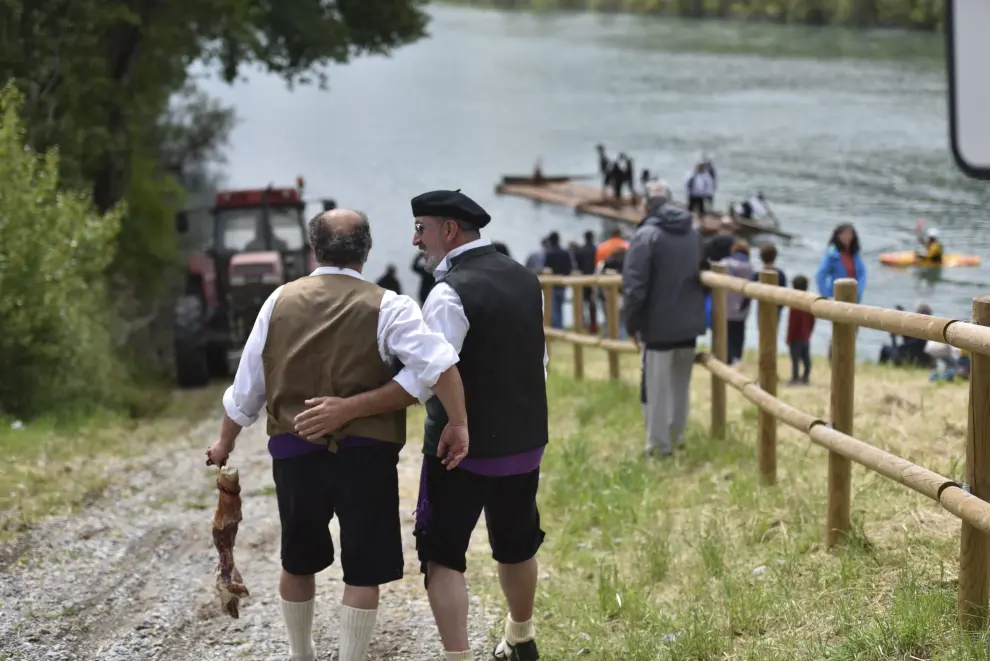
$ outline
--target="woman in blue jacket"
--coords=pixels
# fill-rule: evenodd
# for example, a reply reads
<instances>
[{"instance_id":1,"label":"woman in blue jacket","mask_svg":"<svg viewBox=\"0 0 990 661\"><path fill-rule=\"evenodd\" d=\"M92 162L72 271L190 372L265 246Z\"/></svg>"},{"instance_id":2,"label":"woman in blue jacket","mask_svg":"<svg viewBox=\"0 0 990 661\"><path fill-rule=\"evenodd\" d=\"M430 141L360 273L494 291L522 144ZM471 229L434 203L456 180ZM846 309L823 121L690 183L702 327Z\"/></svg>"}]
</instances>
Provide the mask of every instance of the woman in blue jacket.
<instances>
[{"instance_id":1,"label":"woman in blue jacket","mask_svg":"<svg viewBox=\"0 0 990 661\"><path fill-rule=\"evenodd\" d=\"M835 280L843 278L855 278L857 282L857 301L861 303L866 283L866 269L860 255L860 245L857 233L852 224L841 224L835 228L824 256L817 270L816 280L819 293L823 296L832 298L834 294L833 288Z\"/></svg>"},{"instance_id":2,"label":"woman in blue jacket","mask_svg":"<svg viewBox=\"0 0 990 661\"><path fill-rule=\"evenodd\" d=\"M834 230L816 274L816 280L819 293L823 296L833 298L835 280L852 277L857 280L857 303L861 303L866 283L866 269L860 255L860 246L857 234L852 224L840 224ZM827 357L831 360L832 351L830 342Z\"/></svg>"}]
</instances>

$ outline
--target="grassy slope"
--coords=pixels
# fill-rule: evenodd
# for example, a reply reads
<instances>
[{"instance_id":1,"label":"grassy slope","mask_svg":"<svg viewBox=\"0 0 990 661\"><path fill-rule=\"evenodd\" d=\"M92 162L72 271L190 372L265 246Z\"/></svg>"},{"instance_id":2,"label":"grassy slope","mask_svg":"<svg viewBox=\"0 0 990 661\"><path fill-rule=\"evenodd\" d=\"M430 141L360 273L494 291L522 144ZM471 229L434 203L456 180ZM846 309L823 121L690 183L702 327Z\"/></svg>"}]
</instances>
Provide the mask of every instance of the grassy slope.
<instances>
[{"instance_id":1,"label":"grassy slope","mask_svg":"<svg viewBox=\"0 0 990 661\"><path fill-rule=\"evenodd\" d=\"M148 419L132 419L110 414L102 414L79 420L57 423L43 419L24 424L20 429L12 428L12 421L0 418L0 454L2 461L0 472L0 539L24 530L40 517L66 511L96 498L111 478L112 472L107 469L107 461L114 458L137 458L150 446L165 440L174 442L193 424L219 410L223 385L213 385L203 389L175 392L168 395L168 403L160 413Z\"/></svg>"},{"instance_id":2,"label":"grassy slope","mask_svg":"<svg viewBox=\"0 0 990 661\"><path fill-rule=\"evenodd\" d=\"M827 453L790 428L780 426L778 454L779 485L768 489L758 484L755 452L756 410L737 393L729 393L730 440L720 443L707 438L709 375L695 368L691 425L685 449L670 460L644 460L641 455L644 433L638 401L638 358L623 356L623 381L607 382L604 352L585 350L587 381L572 380L571 346L552 345L552 373L549 383L552 440L543 468L540 506L548 539L540 555L542 580L538 600L539 635L544 659L582 658L633 661L659 659L987 659L986 639L967 640L955 631L955 605L959 523L930 500L854 465L853 536L845 548L829 553L821 545L826 501ZM959 479L965 452L967 386L928 384L927 373L864 366L857 372L855 436L946 475ZM811 387L780 389L783 399L811 413L828 415L828 363L815 362ZM471 572L488 596L499 597L491 559L477 554ZM755 375L755 357L749 356L741 369ZM781 374L789 374L790 364L781 358Z\"/></svg>"}]
</instances>

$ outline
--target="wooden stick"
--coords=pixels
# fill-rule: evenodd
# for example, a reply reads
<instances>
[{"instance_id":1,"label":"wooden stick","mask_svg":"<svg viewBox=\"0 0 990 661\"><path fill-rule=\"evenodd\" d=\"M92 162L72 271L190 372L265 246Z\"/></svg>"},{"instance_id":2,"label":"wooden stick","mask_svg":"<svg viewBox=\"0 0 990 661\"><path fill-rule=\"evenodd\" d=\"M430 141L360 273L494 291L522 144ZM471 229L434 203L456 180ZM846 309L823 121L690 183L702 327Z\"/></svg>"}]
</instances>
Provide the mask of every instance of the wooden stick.
<instances>
[{"instance_id":1,"label":"wooden stick","mask_svg":"<svg viewBox=\"0 0 990 661\"><path fill-rule=\"evenodd\" d=\"M716 359L724 363L727 357L727 297L726 290L721 288L712 288L711 292L712 308L711 316L712 332L712 352ZM711 428L710 432L713 438L725 440L727 415L726 411L727 397L725 383L713 373L711 384ZM712 269L716 274L725 275L727 268L721 264L713 264Z\"/></svg>"},{"instance_id":2,"label":"wooden stick","mask_svg":"<svg viewBox=\"0 0 990 661\"><path fill-rule=\"evenodd\" d=\"M759 386L769 395L776 396L778 381L778 306L771 303L760 301L758 311L759 333ZM777 460L776 456L777 430L776 418L772 414L761 409L759 415L759 431L758 464L760 474L764 484L775 485L777 480ZM771 286L778 286L778 273L771 269L763 269L759 274L759 282Z\"/></svg>"},{"instance_id":3,"label":"wooden stick","mask_svg":"<svg viewBox=\"0 0 990 661\"><path fill-rule=\"evenodd\" d=\"M974 497L984 500L990 500L990 357L972 353L970 377L970 396L966 452L966 480ZM960 569L958 587L958 612L961 626L969 629L980 627L985 621L988 604L988 562L990 558L990 540L985 532L964 521L961 528L960 553ZM981 296L973 300L973 321L983 327L990 325L990 296Z\"/></svg>"},{"instance_id":4,"label":"wooden stick","mask_svg":"<svg viewBox=\"0 0 990 661\"><path fill-rule=\"evenodd\" d=\"M778 420L809 436L814 443L839 454L869 469L940 503L945 510L968 522L979 530L990 533L990 504L967 493L950 479L829 427L826 422L797 409L766 393L749 378L708 354L699 355L698 362L713 374L717 375L761 409L772 413Z\"/></svg>"},{"instance_id":5,"label":"wooden stick","mask_svg":"<svg viewBox=\"0 0 990 661\"><path fill-rule=\"evenodd\" d=\"M611 284L606 287L606 303L607 337L613 340L618 340L620 324L619 313L619 303L618 301L621 284L621 277L618 281ZM619 354L614 350L608 350L609 368L609 377L614 380L619 378L620 374L619 365ZM608 270L609 273L615 273L611 270Z\"/></svg>"},{"instance_id":6,"label":"wooden stick","mask_svg":"<svg viewBox=\"0 0 990 661\"><path fill-rule=\"evenodd\" d=\"M831 369L831 416L833 429L852 437L855 391L855 358L856 326L844 323L833 323ZM849 459L838 452L830 451L828 467L828 500L826 522L826 547L833 547L848 534L851 527L850 513L851 507L851 464ZM854 279L844 278L834 282L834 296L837 301L852 302L857 301L857 284Z\"/></svg>"},{"instance_id":7,"label":"wooden stick","mask_svg":"<svg viewBox=\"0 0 990 661\"><path fill-rule=\"evenodd\" d=\"M579 284L573 284L571 288L572 292L572 313L574 318L573 327L574 334L583 334L584 328L583 311L584 313L584 287ZM574 361L574 378L578 380L582 380L584 375L583 352L583 345L580 343L573 343ZM575 271L573 275L580 275L580 272Z\"/></svg>"}]
</instances>

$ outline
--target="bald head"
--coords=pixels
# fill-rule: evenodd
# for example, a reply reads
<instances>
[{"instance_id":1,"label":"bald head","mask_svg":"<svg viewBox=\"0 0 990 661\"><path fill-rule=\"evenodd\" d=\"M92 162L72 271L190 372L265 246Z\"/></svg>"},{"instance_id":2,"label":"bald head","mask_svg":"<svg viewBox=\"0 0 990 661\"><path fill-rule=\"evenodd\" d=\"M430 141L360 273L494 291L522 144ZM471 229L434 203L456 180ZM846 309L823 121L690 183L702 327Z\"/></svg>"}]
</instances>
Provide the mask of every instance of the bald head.
<instances>
[{"instance_id":1,"label":"bald head","mask_svg":"<svg viewBox=\"0 0 990 661\"><path fill-rule=\"evenodd\" d=\"M339 208L319 213L309 221L309 241L314 250L317 262L322 266L331 266L356 269L360 271L366 261L372 245L369 220L365 214L355 210Z\"/></svg>"}]
</instances>

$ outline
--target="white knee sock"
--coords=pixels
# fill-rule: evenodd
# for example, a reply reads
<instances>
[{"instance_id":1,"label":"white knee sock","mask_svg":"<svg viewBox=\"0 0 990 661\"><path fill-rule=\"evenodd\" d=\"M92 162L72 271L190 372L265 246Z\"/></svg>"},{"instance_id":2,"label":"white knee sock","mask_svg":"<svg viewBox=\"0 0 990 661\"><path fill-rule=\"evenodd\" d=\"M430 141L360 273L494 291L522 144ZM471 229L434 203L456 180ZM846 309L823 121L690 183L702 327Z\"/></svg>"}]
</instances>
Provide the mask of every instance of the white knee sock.
<instances>
[{"instance_id":1,"label":"white knee sock","mask_svg":"<svg viewBox=\"0 0 990 661\"><path fill-rule=\"evenodd\" d=\"M535 639L535 628L531 619L525 622L514 622L510 616L507 616L504 632L504 636L507 643L514 645Z\"/></svg>"},{"instance_id":2,"label":"white knee sock","mask_svg":"<svg viewBox=\"0 0 990 661\"><path fill-rule=\"evenodd\" d=\"M376 621L377 610L362 610L343 605L341 610L339 632L339 661L364 661L373 635Z\"/></svg>"},{"instance_id":3,"label":"white knee sock","mask_svg":"<svg viewBox=\"0 0 990 661\"><path fill-rule=\"evenodd\" d=\"M291 661L316 661L316 656L312 638L312 629L315 600L311 600L304 602L291 602L281 599L281 608L288 635Z\"/></svg>"},{"instance_id":4,"label":"white knee sock","mask_svg":"<svg viewBox=\"0 0 990 661\"><path fill-rule=\"evenodd\" d=\"M473 661L473 654L471 650L456 652L445 651L445 661Z\"/></svg>"}]
</instances>

